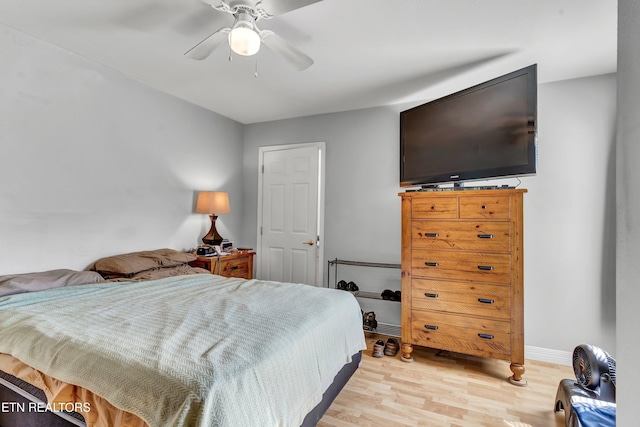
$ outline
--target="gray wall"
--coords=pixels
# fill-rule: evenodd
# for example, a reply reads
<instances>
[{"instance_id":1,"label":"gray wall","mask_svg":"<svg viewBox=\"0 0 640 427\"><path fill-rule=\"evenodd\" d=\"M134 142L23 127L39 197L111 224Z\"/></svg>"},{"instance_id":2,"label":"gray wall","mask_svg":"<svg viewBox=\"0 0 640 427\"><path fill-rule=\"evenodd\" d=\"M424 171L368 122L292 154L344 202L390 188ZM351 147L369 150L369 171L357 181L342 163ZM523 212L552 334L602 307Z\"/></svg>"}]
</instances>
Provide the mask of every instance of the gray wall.
<instances>
[{"instance_id":1,"label":"gray wall","mask_svg":"<svg viewBox=\"0 0 640 427\"><path fill-rule=\"evenodd\" d=\"M615 173L613 155L615 132L616 75L605 75L542 85L539 89L539 170L537 176L522 178L522 186L530 191L525 196L525 318L526 345L569 352L578 344L586 342L610 349L615 348L615 215L613 211ZM258 146L317 141L325 141L327 145L324 260L337 258L364 261L400 263L400 218L398 142L399 111L408 106L383 107L249 125L245 129L244 177L245 230L244 241L256 240ZM357 271L344 270L345 277L371 289L399 289L399 279L384 277L377 283L364 269ZM369 303L367 309L374 309L384 321L397 324L399 320L399 305ZM517 183L512 179L498 182Z\"/></svg>"},{"instance_id":2,"label":"gray wall","mask_svg":"<svg viewBox=\"0 0 640 427\"><path fill-rule=\"evenodd\" d=\"M589 343L615 352L615 163L616 75L609 75L563 81L539 86L539 166L537 176L526 179L523 185L530 191L525 196L525 311L526 344L569 351L579 344Z\"/></svg>"},{"instance_id":3,"label":"gray wall","mask_svg":"<svg viewBox=\"0 0 640 427\"><path fill-rule=\"evenodd\" d=\"M0 25L0 274L63 268L82 269L101 256L164 247L183 249L194 247L210 225L208 216L193 214L194 190L229 190L232 214L220 216L220 232L231 239L240 232L242 213L242 125L238 123L155 90L111 70Z\"/></svg>"},{"instance_id":4,"label":"gray wall","mask_svg":"<svg viewBox=\"0 0 640 427\"><path fill-rule=\"evenodd\" d=\"M192 213L195 189L229 190L232 213L219 218L221 234L244 246L256 246L258 146L317 141L327 142L324 260L336 258L398 263L400 259L400 211L398 179L398 112L408 106L392 106L244 126L164 94L103 67L1 26L0 29L0 274L65 267L82 268L100 256L161 246L182 249L194 246L209 227L208 218ZM615 301L612 296L615 270L613 173L615 98L616 76L606 75L539 86L540 142L538 176L523 179L522 187L530 189L525 198L525 257L526 345L570 352L578 342L589 342L607 349L615 349ZM621 121L618 154L624 167L635 147L630 142L637 134L637 114ZM399 289L399 280L388 276L372 278L361 270L343 273L363 287ZM638 32L627 24L627 46L626 103L633 103L631 74L638 71L630 41ZM387 304L381 308L383 320L397 323L398 307ZM631 212L638 200L618 198L620 213ZM618 286L618 305L637 290ZM629 166L618 180L620 186L636 177ZM618 274L630 280L633 264L630 260ZM624 104L623 110L638 111ZM617 219L630 222L629 215Z\"/></svg>"},{"instance_id":5,"label":"gray wall","mask_svg":"<svg viewBox=\"0 0 640 427\"><path fill-rule=\"evenodd\" d=\"M617 167L617 338L618 346L616 352L617 368L617 423L621 426L637 426L640 419L640 406L637 402L640 373L637 366L640 352L640 342L638 335L639 320L638 305L640 301L640 261L638 255L640 251L640 194L637 187L640 182L640 102L640 53L638 45L640 38L640 3L636 0L619 0L618 5L619 20L618 45L618 112Z\"/></svg>"}]
</instances>

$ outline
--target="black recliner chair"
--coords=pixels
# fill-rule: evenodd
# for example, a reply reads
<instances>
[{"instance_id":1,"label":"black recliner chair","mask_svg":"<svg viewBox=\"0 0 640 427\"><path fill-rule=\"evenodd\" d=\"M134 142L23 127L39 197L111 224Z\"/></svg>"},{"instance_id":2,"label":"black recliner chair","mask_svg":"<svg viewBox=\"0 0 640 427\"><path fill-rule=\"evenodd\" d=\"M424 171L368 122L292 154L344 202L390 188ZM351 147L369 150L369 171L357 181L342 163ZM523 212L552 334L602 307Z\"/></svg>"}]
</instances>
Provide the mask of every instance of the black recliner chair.
<instances>
[{"instance_id":1,"label":"black recliner chair","mask_svg":"<svg viewBox=\"0 0 640 427\"><path fill-rule=\"evenodd\" d=\"M616 425L616 363L615 359L602 349L590 345L584 344L576 347L573 353L573 368L577 380L565 379L559 383L555 401L555 412L565 409L565 427L607 427Z\"/></svg>"}]
</instances>

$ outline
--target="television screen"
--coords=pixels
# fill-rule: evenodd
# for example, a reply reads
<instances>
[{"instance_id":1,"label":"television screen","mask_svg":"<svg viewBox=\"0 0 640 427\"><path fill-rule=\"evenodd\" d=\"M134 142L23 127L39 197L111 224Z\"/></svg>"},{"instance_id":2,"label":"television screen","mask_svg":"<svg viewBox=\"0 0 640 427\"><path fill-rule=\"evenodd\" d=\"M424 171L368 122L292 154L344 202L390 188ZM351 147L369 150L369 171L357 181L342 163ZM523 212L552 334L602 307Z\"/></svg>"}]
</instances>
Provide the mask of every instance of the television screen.
<instances>
[{"instance_id":1,"label":"television screen","mask_svg":"<svg viewBox=\"0 0 640 427\"><path fill-rule=\"evenodd\" d=\"M404 187L523 175L536 174L537 85L536 64L525 68L464 90L413 108L400 113L400 185Z\"/></svg>"}]
</instances>

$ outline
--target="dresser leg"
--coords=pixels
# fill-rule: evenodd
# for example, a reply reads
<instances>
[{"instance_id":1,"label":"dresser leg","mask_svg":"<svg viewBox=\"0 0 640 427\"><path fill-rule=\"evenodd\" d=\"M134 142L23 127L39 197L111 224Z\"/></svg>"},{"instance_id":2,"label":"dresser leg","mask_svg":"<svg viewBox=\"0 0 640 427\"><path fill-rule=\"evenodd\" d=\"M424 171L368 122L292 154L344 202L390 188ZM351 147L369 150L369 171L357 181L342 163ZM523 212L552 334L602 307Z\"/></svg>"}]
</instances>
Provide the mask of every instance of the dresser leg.
<instances>
[{"instance_id":1,"label":"dresser leg","mask_svg":"<svg viewBox=\"0 0 640 427\"><path fill-rule=\"evenodd\" d=\"M522 364L512 363L511 362L510 369L513 373L513 376L509 377L509 382L514 385L521 386L527 386L527 381L521 377L525 373L525 369Z\"/></svg>"},{"instance_id":2,"label":"dresser leg","mask_svg":"<svg viewBox=\"0 0 640 427\"><path fill-rule=\"evenodd\" d=\"M401 348L401 352L402 352L401 356L401 360L404 362L413 362L414 360L411 354L413 352L413 348L412 344L406 343L402 343Z\"/></svg>"}]
</instances>

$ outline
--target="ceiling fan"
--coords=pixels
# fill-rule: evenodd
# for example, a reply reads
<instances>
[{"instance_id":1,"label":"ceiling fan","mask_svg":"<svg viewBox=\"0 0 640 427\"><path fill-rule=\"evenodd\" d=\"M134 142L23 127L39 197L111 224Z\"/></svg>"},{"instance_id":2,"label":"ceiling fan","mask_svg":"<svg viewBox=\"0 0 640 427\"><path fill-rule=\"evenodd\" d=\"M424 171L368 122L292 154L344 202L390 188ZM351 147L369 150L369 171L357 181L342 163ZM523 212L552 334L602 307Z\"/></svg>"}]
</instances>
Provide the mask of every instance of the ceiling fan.
<instances>
[{"instance_id":1,"label":"ceiling fan","mask_svg":"<svg viewBox=\"0 0 640 427\"><path fill-rule=\"evenodd\" d=\"M272 31L259 29L256 22L261 19L268 19L318 2L322 0L202 0L216 10L232 14L235 19L232 27L225 27L216 31L204 39L185 53L186 57L199 60L205 59L217 48L228 41L229 47L236 53L243 56L250 56L256 54L259 50L262 43L273 51L281 56L294 67L301 71L311 66L315 62L311 58Z\"/></svg>"}]
</instances>

